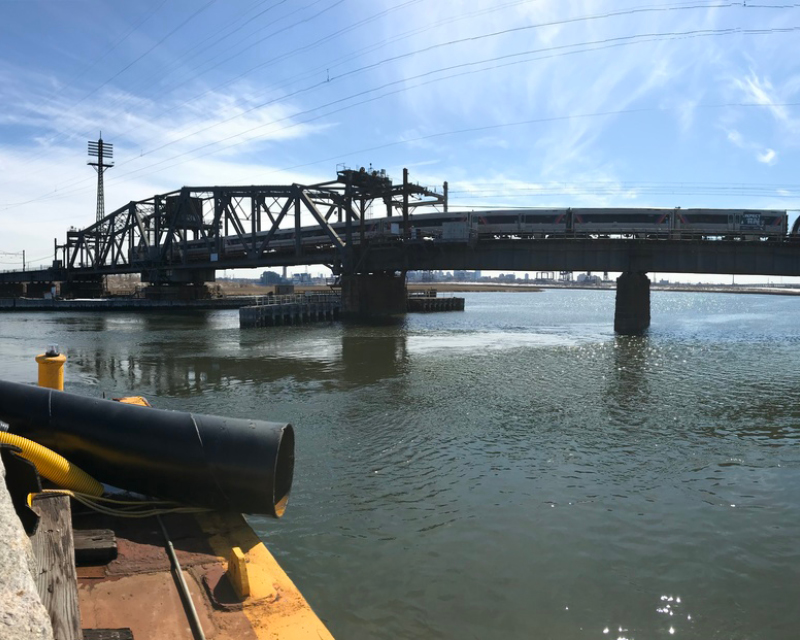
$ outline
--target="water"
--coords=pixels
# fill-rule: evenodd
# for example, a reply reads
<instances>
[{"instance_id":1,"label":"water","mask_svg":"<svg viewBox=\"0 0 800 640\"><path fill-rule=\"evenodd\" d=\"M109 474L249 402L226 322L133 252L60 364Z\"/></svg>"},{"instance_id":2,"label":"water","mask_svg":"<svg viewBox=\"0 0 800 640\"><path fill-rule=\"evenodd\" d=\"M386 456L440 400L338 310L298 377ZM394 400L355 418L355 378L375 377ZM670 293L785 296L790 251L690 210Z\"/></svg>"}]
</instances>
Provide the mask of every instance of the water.
<instances>
[{"instance_id":1,"label":"water","mask_svg":"<svg viewBox=\"0 0 800 640\"><path fill-rule=\"evenodd\" d=\"M292 421L298 437L296 481L286 518L278 522L256 517L250 520L337 638L631 638L796 639L800 625L800 442L800 326L800 298L656 292L652 297L653 326L645 338L616 337L612 332L613 291L549 291L542 293L468 293L466 312L410 316L402 327L360 328L332 325L239 331L236 311L177 314L17 314L0 316L0 372L6 380L34 381L33 353L56 341L68 355L68 390L90 395L139 393L160 407Z\"/></svg>"}]
</instances>

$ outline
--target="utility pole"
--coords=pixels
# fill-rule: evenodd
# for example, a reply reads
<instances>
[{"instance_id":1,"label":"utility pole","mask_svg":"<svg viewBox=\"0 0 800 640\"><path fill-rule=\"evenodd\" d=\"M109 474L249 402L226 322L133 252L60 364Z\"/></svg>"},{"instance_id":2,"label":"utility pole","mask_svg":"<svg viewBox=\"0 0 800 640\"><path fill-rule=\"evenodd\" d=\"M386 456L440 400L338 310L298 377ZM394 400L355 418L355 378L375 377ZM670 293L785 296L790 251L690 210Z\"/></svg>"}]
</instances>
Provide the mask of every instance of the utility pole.
<instances>
[{"instance_id":1,"label":"utility pole","mask_svg":"<svg viewBox=\"0 0 800 640\"><path fill-rule=\"evenodd\" d=\"M90 161L87 164L95 168L98 175L97 200L96 221L99 222L104 218L104 194L103 177L105 170L113 166L113 162L106 163L104 160L113 158L113 144L109 143L104 143L102 139L102 132L96 142L88 141L88 156L97 158L96 162Z\"/></svg>"},{"instance_id":2,"label":"utility pole","mask_svg":"<svg viewBox=\"0 0 800 640\"><path fill-rule=\"evenodd\" d=\"M403 235L406 239L410 237L409 210L409 184L408 180L409 176L408 168L403 168L403 196L402 213L404 226Z\"/></svg>"}]
</instances>

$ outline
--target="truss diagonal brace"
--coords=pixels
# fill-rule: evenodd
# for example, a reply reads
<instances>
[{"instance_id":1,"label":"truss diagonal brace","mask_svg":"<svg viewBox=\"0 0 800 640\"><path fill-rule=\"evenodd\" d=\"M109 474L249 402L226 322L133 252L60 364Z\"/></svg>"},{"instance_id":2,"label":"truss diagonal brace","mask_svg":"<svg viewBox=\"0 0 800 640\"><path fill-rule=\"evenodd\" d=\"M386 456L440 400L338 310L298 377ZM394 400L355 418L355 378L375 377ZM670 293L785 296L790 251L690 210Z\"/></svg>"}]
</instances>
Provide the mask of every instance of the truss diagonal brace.
<instances>
[{"instance_id":1,"label":"truss diagonal brace","mask_svg":"<svg viewBox=\"0 0 800 640\"><path fill-rule=\"evenodd\" d=\"M299 189L298 195L300 199L311 213L328 236L332 243L340 254L343 254L345 245L340 237L330 225L325 217L317 208L308 196L303 189Z\"/></svg>"}]
</instances>

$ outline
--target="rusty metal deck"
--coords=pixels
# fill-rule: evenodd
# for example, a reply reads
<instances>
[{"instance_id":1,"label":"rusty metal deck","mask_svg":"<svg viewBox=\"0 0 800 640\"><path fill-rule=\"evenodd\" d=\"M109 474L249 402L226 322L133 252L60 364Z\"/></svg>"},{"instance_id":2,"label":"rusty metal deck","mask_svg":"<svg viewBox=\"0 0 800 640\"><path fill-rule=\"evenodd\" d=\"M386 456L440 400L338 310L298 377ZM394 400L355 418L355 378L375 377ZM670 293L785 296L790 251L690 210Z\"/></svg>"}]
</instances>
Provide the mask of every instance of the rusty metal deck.
<instances>
[{"instance_id":1,"label":"rusty metal deck","mask_svg":"<svg viewBox=\"0 0 800 640\"><path fill-rule=\"evenodd\" d=\"M308 638L332 639L331 635L292 582L242 517L237 514L205 514L197 516L183 514L164 516L163 520L173 544L206 638L230 639L278 640ZM81 624L83 628L131 628L134 638L153 640L193 640L192 632L176 583L161 531L155 519L114 519L92 513L75 513L73 519L75 529L110 528L117 536L118 557L106 565L77 567ZM240 547L244 554L251 595L243 599L238 598L226 574L228 559L232 547Z\"/></svg>"}]
</instances>

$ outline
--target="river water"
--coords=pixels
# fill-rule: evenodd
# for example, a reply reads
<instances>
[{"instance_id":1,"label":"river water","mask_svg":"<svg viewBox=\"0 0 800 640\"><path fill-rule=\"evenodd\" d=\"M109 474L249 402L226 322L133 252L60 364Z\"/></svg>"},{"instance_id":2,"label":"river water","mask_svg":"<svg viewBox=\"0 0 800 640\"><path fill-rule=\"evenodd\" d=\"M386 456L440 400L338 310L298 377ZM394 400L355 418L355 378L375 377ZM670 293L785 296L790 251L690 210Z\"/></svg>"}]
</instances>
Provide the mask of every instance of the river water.
<instances>
[{"instance_id":1,"label":"river water","mask_svg":"<svg viewBox=\"0 0 800 640\"><path fill-rule=\"evenodd\" d=\"M467 293L466 312L409 316L402 326L348 327L338 324L239 331L237 312L7 314L0 317L0 372L6 380L35 381L34 354L55 341L68 356L67 390L88 395L141 393L159 407L293 422L298 437L294 493L283 521L252 517L250 521L336 636L343 639L446 638L560 639L587 638L797 639L800 627L800 297L653 292L651 329L646 337L617 337L613 332L614 292L549 290L541 293Z\"/></svg>"}]
</instances>

